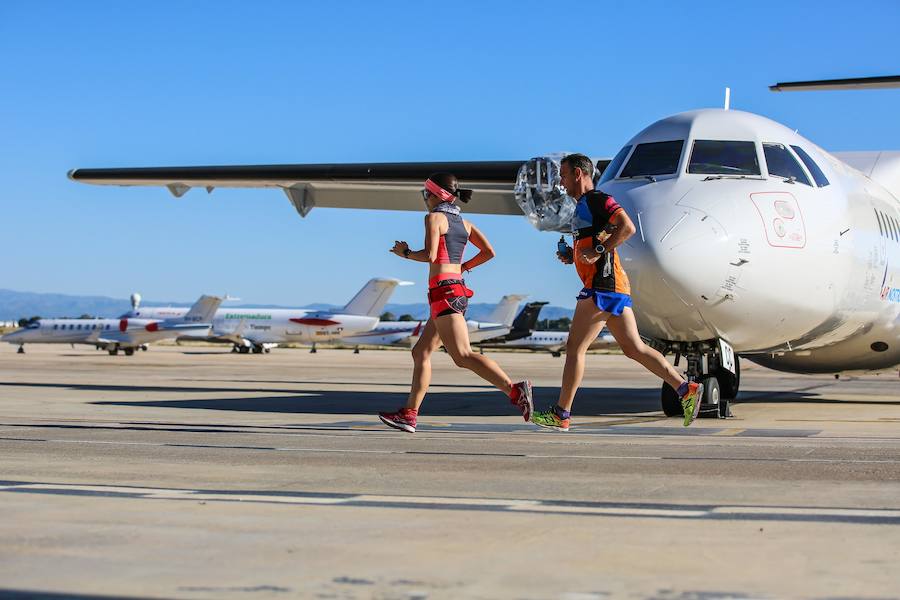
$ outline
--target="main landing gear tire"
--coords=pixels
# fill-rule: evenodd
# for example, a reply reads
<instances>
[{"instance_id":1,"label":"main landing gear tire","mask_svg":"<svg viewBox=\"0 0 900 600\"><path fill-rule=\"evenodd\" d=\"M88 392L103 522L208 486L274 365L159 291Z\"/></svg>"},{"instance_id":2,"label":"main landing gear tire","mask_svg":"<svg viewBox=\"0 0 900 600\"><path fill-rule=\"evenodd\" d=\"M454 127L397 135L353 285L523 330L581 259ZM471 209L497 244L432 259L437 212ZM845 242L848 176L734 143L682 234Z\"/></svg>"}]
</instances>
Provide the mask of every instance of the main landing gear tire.
<instances>
[{"instance_id":1,"label":"main landing gear tire","mask_svg":"<svg viewBox=\"0 0 900 600\"><path fill-rule=\"evenodd\" d=\"M108 354L114 356L118 355L119 350L118 347L113 347L108 349Z\"/></svg>"},{"instance_id":2,"label":"main landing gear tire","mask_svg":"<svg viewBox=\"0 0 900 600\"><path fill-rule=\"evenodd\" d=\"M134 348L125 348L123 351L126 356L131 356L133 355L135 351Z\"/></svg>"},{"instance_id":3,"label":"main landing gear tire","mask_svg":"<svg viewBox=\"0 0 900 600\"><path fill-rule=\"evenodd\" d=\"M246 346L240 346L239 351L241 353L246 354L250 352L250 347Z\"/></svg>"},{"instance_id":4,"label":"main landing gear tire","mask_svg":"<svg viewBox=\"0 0 900 600\"><path fill-rule=\"evenodd\" d=\"M24 346L20 346L17 351L17 354L25 354Z\"/></svg>"}]
</instances>

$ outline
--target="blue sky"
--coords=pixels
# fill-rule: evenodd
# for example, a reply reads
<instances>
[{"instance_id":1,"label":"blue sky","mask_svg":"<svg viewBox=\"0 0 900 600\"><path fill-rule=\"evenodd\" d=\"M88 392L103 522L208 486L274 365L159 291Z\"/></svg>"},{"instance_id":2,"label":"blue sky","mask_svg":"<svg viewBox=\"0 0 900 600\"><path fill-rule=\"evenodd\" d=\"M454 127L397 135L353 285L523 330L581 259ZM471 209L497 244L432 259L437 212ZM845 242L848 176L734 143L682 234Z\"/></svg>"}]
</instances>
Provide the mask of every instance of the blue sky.
<instances>
[{"instance_id":1,"label":"blue sky","mask_svg":"<svg viewBox=\"0 0 900 600\"><path fill-rule=\"evenodd\" d=\"M776 81L898 74L900 51L896 36L900 2L634 2L340 2L18 2L0 2L0 212L4 216L1 288L123 297L138 290L148 299L191 299L204 292L229 293L250 302L298 305L314 302L344 303L371 275L397 276L418 284L398 291L394 302L419 302L424 294L425 266L387 254L394 238L420 246L422 214L318 209L301 221L282 193L274 190L194 190L176 201L164 189L85 186L67 181L65 173L75 167L522 159L557 150L611 156L629 137L653 121L682 110L721 105L725 85L732 87L732 107L772 117L831 150L900 149L900 90L772 94L766 87ZM535 232L522 218L473 216L492 241L499 256L468 279L482 303L515 291L571 308L579 285L576 275L554 261L556 236Z\"/></svg>"}]
</instances>

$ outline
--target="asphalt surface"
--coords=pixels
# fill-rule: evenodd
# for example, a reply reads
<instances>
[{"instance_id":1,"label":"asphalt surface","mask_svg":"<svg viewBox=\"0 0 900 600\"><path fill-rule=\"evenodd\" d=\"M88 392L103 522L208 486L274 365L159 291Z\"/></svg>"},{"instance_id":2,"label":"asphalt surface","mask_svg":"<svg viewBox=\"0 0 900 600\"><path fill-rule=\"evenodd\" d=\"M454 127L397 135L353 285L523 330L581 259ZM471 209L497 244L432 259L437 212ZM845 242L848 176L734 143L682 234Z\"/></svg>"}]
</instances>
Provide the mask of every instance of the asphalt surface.
<instances>
[{"instance_id":1,"label":"asphalt surface","mask_svg":"<svg viewBox=\"0 0 900 600\"><path fill-rule=\"evenodd\" d=\"M0 597L259 598L511 598L534 599L899 598L900 594L900 386L897 371L846 377L785 375L743 361L743 382L732 420L701 419L687 429L658 411L659 383L634 363L619 355L591 355L569 433L548 432L523 423L503 396L441 355L435 358L434 384L421 413L419 432L412 435L384 428L374 414L403 404L412 366L406 352L275 350L269 355L235 355L219 348L155 347L131 357L65 347L29 347L25 356L4 345L0 357ZM556 400L563 361L548 355L491 353L513 378L532 377L540 408Z\"/></svg>"}]
</instances>

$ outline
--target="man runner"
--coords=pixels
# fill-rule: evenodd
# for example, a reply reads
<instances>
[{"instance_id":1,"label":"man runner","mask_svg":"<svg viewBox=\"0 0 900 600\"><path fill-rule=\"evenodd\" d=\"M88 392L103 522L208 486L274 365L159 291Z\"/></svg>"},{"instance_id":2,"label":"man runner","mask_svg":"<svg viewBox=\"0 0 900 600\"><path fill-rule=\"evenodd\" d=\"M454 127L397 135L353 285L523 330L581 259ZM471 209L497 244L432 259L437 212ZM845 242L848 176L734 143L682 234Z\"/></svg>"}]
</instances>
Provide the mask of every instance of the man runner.
<instances>
[{"instance_id":1,"label":"man runner","mask_svg":"<svg viewBox=\"0 0 900 600\"><path fill-rule=\"evenodd\" d=\"M531 420L536 425L562 431L569 431L570 413L575 394L583 378L585 353L605 324L626 356L636 361L677 390L684 412L683 426L689 426L698 414L704 385L685 380L659 352L644 344L639 335L631 305L630 286L627 276L621 266L616 249L637 231L628 215L612 197L593 188L593 162L584 154L571 154L562 159L560 171L562 185L570 197L578 199L573 223L574 249L567 246L556 253L563 264L574 264L584 286L579 295L566 346L566 359L558 403L546 410L535 412Z\"/></svg>"}]
</instances>

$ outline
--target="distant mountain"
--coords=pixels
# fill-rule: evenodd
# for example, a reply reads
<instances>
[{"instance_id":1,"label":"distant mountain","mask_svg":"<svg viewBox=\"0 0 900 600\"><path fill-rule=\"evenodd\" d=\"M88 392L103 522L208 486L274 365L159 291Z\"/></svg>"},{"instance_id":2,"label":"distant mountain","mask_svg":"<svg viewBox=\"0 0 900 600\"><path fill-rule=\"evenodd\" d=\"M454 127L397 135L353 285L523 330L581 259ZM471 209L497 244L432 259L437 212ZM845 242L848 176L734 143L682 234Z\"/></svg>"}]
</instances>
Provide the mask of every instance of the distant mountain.
<instances>
[{"instance_id":1,"label":"distant mountain","mask_svg":"<svg viewBox=\"0 0 900 600\"><path fill-rule=\"evenodd\" d=\"M77 317L84 315L103 317L116 317L130 310L131 304L129 299L119 299L102 296L81 296L47 293L34 293L0 289L0 321L8 321L37 316L46 318ZM426 303L413 304L388 304L384 310L392 313L398 318L405 314L411 315L416 320L428 318L428 307ZM291 307L276 305L250 304L234 305L230 303L226 306L237 308L251 307L256 308L302 308L314 310L327 310L341 307L335 305L315 303L299 307ZM472 303L467 314L469 318L476 320L484 320L494 308L494 304L480 303ZM574 310L561 307L545 306L540 314L541 318L557 319L564 316L571 317ZM166 302L143 300L140 305L148 307L163 306L190 306L194 300Z\"/></svg>"}]
</instances>

